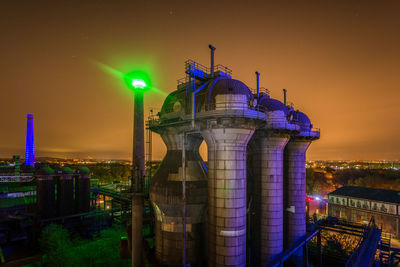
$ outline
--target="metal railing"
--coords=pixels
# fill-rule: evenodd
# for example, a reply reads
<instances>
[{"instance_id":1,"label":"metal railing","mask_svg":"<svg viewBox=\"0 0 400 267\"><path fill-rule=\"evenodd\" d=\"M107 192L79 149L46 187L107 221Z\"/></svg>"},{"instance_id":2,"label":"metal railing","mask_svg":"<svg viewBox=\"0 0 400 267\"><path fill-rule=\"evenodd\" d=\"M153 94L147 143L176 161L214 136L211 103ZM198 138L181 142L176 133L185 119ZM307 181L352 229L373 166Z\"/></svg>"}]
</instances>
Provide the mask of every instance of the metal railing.
<instances>
[{"instance_id":1,"label":"metal railing","mask_svg":"<svg viewBox=\"0 0 400 267\"><path fill-rule=\"evenodd\" d=\"M232 74L232 70L225 66L220 64L219 64L215 66L214 70L215 72L217 71L221 71L225 73L226 74L231 76Z\"/></svg>"},{"instance_id":2,"label":"metal railing","mask_svg":"<svg viewBox=\"0 0 400 267\"><path fill-rule=\"evenodd\" d=\"M283 129L299 131L298 126L297 125L288 121L284 122L268 122L268 111L262 106L258 106L246 105L240 101L230 101L226 102L218 103L218 109L216 103L213 103L210 110L204 110L196 112L196 118L215 117L225 116L240 117L244 117L256 119L260 119L266 121L270 128ZM320 133L320 128L312 128L305 130L300 130L300 135L304 137L319 137ZM162 122L161 118L157 115L151 115L146 122L146 128L159 126ZM179 112L181 113L177 113L175 118L179 118L182 120L191 120L190 115L183 112ZM243 105L242 108L238 106Z\"/></svg>"},{"instance_id":3,"label":"metal railing","mask_svg":"<svg viewBox=\"0 0 400 267\"><path fill-rule=\"evenodd\" d=\"M196 69L202 71L207 74L209 74L210 70L210 68L208 68L205 66L194 61L190 59L186 61L185 62L185 71L188 72L188 71Z\"/></svg>"},{"instance_id":4,"label":"metal railing","mask_svg":"<svg viewBox=\"0 0 400 267\"><path fill-rule=\"evenodd\" d=\"M260 93L264 93L268 95L270 95L270 91L269 89L264 87L260 87ZM252 92L255 96L257 93L257 89L255 88L249 88Z\"/></svg>"},{"instance_id":5,"label":"metal railing","mask_svg":"<svg viewBox=\"0 0 400 267\"><path fill-rule=\"evenodd\" d=\"M370 241L374 241L375 238L376 240L376 231L379 231L375 223L374 217L371 217L371 218L363 233L350 257L346 263L346 267L357 266L365 266L365 262L363 263L366 259L363 258L366 258L362 256L368 252L367 249L371 249L371 244L369 244Z\"/></svg>"},{"instance_id":6,"label":"metal railing","mask_svg":"<svg viewBox=\"0 0 400 267\"><path fill-rule=\"evenodd\" d=\"M186 74L191 76L195 76L202 79L206 79L212 76L211 73L211 68L209 68L190 59L185 61L185 72ZM230 76L232 75L232 70L225 66L220 64L219 64L214 67L214 72L219 71L220 71ZM178 79L177 82L177 86L179 87L183 85L188 83L189 81L188 77L183 77L185 78Z\"/></svg>"}]
</instances>

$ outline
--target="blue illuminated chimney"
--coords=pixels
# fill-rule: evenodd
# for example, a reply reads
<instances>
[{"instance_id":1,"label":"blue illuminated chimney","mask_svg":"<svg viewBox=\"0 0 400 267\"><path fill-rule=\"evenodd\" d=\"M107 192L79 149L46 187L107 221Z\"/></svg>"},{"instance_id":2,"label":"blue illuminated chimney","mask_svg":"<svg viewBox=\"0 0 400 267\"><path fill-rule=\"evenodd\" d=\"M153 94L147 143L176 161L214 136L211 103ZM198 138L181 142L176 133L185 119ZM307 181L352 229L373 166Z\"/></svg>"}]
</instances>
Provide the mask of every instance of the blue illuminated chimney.
<instances>
[{"instance_id":1,"label":"blue illuminated chimney","mask_svg":"<svg viewBox=\"0 0 400 267\"><path fill-rule=\"evenodd\" d=\"M27 124L26 143L25 161L25 165L30 165L34 168L35 156L34 135L33 122L33 118L34 118L32 114L27 114Z\"/></svg>"}]
</instances>

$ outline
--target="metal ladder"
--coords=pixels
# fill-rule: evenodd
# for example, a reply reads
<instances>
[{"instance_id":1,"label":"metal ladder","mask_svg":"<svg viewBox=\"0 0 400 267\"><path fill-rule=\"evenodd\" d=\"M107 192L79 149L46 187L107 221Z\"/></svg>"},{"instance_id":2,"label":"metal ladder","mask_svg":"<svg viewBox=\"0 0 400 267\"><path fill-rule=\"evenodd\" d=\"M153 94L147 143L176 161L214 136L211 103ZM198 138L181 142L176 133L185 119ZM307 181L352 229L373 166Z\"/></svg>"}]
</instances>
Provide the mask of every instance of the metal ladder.
<instances>
[{"instance_id":1,"label":"metal ladder","mask_svg":"<svg viewBox=\"0 0 400 267\"><path fill-rule=\"evenodd\" d=\"M380 255L379 253L380 265L383 266L390 266L391 262L391 234L389 233L382 233L380 245Z\"/></svg>"}]
</instances>

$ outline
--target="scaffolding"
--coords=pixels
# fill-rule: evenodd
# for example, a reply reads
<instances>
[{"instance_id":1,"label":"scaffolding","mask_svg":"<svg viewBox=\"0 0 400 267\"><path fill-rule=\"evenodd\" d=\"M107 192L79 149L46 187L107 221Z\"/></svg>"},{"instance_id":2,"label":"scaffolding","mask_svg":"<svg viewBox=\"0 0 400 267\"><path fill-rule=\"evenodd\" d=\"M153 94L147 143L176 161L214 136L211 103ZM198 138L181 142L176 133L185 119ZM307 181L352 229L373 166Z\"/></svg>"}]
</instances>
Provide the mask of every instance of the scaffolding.
<instances>
[{"instance_id":1,"label":"scaffolding","mask_svg":"<svg viewBox=\"0 0 400 267\"><path fill-rule=\"evenodd\" d=\"M148 166L148 175L145 176L145 193L148 194L149 192L149 184L151 180L152 176L152 132L150 128L151 123L154 119L153 109L151 108L149 112L149 116L147 121L146 122L146 147L145 152L146 150L145 157L145 162L147 162Z\"/></svg>"}]
</instances>

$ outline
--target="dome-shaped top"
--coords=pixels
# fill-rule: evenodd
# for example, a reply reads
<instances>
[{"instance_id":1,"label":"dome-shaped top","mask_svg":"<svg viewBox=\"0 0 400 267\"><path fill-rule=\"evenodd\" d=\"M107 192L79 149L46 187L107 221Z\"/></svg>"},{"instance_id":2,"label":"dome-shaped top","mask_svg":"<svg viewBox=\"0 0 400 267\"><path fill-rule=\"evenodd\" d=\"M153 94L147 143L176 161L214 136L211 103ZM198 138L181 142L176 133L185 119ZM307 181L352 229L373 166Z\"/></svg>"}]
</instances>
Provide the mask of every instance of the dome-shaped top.
<instances>
[{"instance_id":1,"label":"dome-shaped top","mask_svg":"<svg viewBox=\"0 0 400 267\"><path fill-rule=\"evenodd\" d=\"M312 128L312 125L310 120L307 115L302 112L298 111L295 111L291 114L293 115L292 120L295 124L298 124L301 128L302 129L308 129Z\"/></svg>"},{"instance_id":2,"label":"dome-shaped top","mask_svg":"<svg viewBox=\"0 0 400 267\"><path fill-rule=\"evenodd\" d=\"M78 169L78 173L85 174L89 174L90 172L89 168L85 167L79 167Z\"/></svg>"},{"instance_id":3,"label":"dome-shaped top","mask_svg":"<svg viewBox=\"0 0 400 267\"><path fill-rule=\"evenodd\" d=\"M37 173L39 175L51 175L55 174L55 173L54 169L53 169L48 166L44 166L38 170Z\"/></svg>"},{"instance_id":4,"label":"dome-shaped top","mask_svg":"<svg viewBox=\"0 0 400 267\"><path fill-rule=\"evenodd\" d=\"M258 104L259 104L270 99L270 96L268 94L261 92L259 97L258 100ZM255 94L254 97L255 99L257 96L257 94Z\"/></svg>"},{"instance_id":5,"label":"dome-shaped top","mask_svg":"<svg viewBox=\"0 0 400 267\"><path fill-rule=\"evenodd\" d=\"M210 83L207 88L209 93L209 96L214 97L219 94L235 94L248 95L249 99L253 99L252 93L248 87L242 82L241 81L225 77L219 77L221 78L217 78L211 82Z\"/></svg>"},{"instance_id":6,"label":"dome-shaped top","mask_svg":"<svg viewBox=\"0 0 400 267\"><path fill-rule=\"evenodd\" d=\"M276 111L280 111L284 112L285 115L288 115L288 110L286 106L281 102L278 100L270 98L265 98L261 99L259 104L264 107L265 107L268 112Z\"/></svg>"},{"instance_id":7,"label":"dome-shaped top","mask_svg":"<svg viewBox=\"0 0 400 267\"><path fill-rule=\"evenodd\" d=\"M241 108L247 107L248 102L253 99L253 95L250 89L241 81L225 77L218 77L208 82L204 89L199 92L198 97L196 95L196 105L198 110L203 109L200 107L205 106L205 110L213 110L217 108L216 105L218 101L220 108L223 106L229 109ZM222 95L227 97L218 97Z\"/></svg>"},{"instance_id":8,"label":"dome-shaped top","mask_svg":"<svg viewBox=\"0 0 400 267\"><path fill-rule=\"evenodd\" d=\"M183 109L183 104L185 97L185 90L176 90L178 91L174 91L167 96L165 100L161 109L161 113L164 114L174 112L182 111Z\"/></svg>"},{"instance_id":9,"label":"dome-shaped top","mask_svg":"<svg viewBox=\"0 0 400 267\"><path fill-rule=\"evenodd\" d=\"M63 173L66 174L73 174L74 171L69 167L63 167L62 170Z\"/></svg>"}]
</instances>

